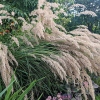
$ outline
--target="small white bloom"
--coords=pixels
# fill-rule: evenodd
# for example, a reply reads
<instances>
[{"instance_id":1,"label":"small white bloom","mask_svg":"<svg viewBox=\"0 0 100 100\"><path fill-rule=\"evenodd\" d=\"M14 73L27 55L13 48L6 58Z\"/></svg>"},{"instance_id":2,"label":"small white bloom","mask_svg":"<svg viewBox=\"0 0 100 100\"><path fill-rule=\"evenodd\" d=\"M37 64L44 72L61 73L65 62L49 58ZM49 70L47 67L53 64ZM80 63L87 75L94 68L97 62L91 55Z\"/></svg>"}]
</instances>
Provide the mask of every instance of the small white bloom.
<instances>
[{"instance_id":1,"label":"small white bloom","mask_svg":"<svg viewBox=\"0 0 100 100\"><path fill-rule=\"evenodd\" d=\"M15 14L15 12L11 12L11 15L14 16Z\"/></svg>"},{"instance_id":2,"label":"small white bloom","mask_svg":"<svg viewBox=\"0 0 100 100\"><path fill-rule=\"evenodd\" d=\"M5 6L1 4L0 3L0 8L3 8Z\"/></svg>"},{"instance_id":3,"label":"small white bloom","mask_svg":"<svg viewBox=\"0 0 100 100\"><path fill-rule=\"evenodd\" d=\"M0 18L0 23L2 26L2 20Z\"/></svg>"}]
</instances>

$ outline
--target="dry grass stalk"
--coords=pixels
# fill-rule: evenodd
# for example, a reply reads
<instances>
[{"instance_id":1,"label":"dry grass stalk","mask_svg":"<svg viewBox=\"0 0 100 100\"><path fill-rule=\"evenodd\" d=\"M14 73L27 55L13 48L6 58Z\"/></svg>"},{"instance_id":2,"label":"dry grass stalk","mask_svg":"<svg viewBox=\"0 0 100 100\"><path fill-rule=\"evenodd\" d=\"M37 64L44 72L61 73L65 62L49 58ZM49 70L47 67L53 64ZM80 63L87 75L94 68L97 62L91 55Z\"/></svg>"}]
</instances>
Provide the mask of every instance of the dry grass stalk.
<instances>
[{"instance_id":1,"label":"dry grass stalk","mask_svg":"<svg viewBox=\"0 0 100 100\"><path fill-rule=\"evenodd\" d=\"M16 37L12 37L12 39L16 44L19 48L19 42L17 38Z\"/></svg>"},{"instance_id":2,"label":"dry grass stalk","mask_svg":"<svg viewBox=\"0 0 100 100\"><path fill-rule=\"evenodd\" d=\"M10 52L8 52L7 46L6 46L1 43L0 44L0 70L1 76L3 80L5 85L8 86L10 82L12 73L13 73L13 71L10 66L9 63L9 59L8 58L12 59L11 60L16 62L17 65L17 62L14 57Z\"/></svg>"},{"instance_id":3,"label":"dry grass stalk","mask_svg":"<svg viewBox=\"0 0 100 100\"><path fill-rule=\"evenodd\" d=\"M26 36L20 36L20 37L23 41L23 42L29 46L31 46L33 48L34 47L32 43L28 40Z\"/></svg>"}]
</instances>

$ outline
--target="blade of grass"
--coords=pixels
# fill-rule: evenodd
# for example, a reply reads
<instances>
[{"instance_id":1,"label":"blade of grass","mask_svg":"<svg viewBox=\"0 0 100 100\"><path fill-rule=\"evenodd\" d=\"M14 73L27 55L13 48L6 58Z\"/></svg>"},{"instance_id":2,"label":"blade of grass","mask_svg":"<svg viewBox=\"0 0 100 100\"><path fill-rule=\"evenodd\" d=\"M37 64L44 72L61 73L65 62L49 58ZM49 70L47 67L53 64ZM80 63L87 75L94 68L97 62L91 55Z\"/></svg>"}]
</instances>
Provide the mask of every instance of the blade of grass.
<instances>
[{"instance_id":1,"label":"blade of grass","mask_svg":"<svg viewBox=\"0 0 100 100\"><path fill-rule=\"evenodd\" d=\"M20 93L22 89L20 89L14 93L9 99L9 100L13 100L17 98L19 96L18 93Z\"/></svg>"},{"instance_id":2,"label":"blade of grass","mask_svg":"<svg viewBox=\"0 0 100 100\"><path fill-rule=\"evenodd\" d=\"M20 96L17 100L22 100L24 97L32 88L36 83L38 81L34 80L28 87Z\"/></svg>"},{"instance_id":3,"label":"blade of grass","mask_svg":"<svg viewBox=\"0 0 100 100\"><path fill-rule=\"evenodd\" d=\"M12 92L13 84L7 89L7 92L5 96L5 99L3 100L9 100L11 92ZM15 80L14 77L14 73L11 79L11 82L10 83L14 81Z\"/></svg>"},{"instance_id":4,"label":"blade of grass","mask_svg":"<svg viewBox=\"0 0 100 100\"><path fill-rule=\"evenodd\" d=\"M43 92L38 99L36 100L40 100L43 94Z\"/></svg>"},{"instance_id":5,"label":"blade of grass","mask_svg":"<svg viewBox=\"0 0 100 100\"><path fill-rule=\"evenodd\" d=\"M7 91L9 87L13 86L13 84L15 81L15 80L11 82L9 86L4 89L0 94L0 96L1 98L3 94Z\"/></svg>"}]
</instances>

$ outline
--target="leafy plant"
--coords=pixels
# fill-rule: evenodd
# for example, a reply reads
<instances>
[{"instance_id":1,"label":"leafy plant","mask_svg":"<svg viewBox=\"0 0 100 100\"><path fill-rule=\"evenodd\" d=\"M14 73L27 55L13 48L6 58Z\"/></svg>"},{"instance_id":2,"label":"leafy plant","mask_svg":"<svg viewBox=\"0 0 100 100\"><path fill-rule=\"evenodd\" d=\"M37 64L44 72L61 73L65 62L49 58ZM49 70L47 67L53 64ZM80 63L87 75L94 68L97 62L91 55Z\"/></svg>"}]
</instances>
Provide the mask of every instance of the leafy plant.
<instances>
[{"instance_id":1,"label":"leafy plant","mask_svg":"<svg viewBox=\"0 0 100 100\"><path fill-rule=\"evenodd\" d=\"M24 91L22 87L15 92L15 90L13 94L12 90L14 85L15 80L11 80L10 84L0 93L0 96L1 100L19 100L23 100L25 96L26 95L30 92L28 91L32 91L31 90L35 85L37 81L38 81L40 80L35 80L32 82L31 82L29 86L28 86ZM6 91L7 91L7 92L6 93ZM19 96L19 94L20 94L20 95ZM4 98L5 98L6 99L4 99Z\"/></svg>"},{"instance_id":2,"label":"leafy plant","mask_svg":"<svg viewBox=\"0 0 100 100\"><path fill-rule=\"evenodd\" d=\"M38 0L37 1L35 0L20 0L22 1L18 0L1 0L0 3L2 3L10 6L15 9L18 9L22 11L27 12L31 11L37 7L37 4Z\"/></svg>"}]
</instances>

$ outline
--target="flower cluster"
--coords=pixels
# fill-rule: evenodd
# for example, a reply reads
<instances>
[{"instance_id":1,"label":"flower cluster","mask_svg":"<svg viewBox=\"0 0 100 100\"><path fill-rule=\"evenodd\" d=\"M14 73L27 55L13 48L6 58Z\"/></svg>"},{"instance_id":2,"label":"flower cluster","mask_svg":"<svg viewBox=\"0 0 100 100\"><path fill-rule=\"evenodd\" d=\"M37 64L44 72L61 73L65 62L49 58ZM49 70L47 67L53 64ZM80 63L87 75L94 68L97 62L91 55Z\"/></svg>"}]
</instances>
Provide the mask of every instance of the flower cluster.
<instances>
[{"instance_id":1,"label":"flower cluster","mask_svg":"<svg viewBox=\"0 0 100 100\"><path fill-rule=\"evenodd\" d=\"M56 97L53 97L49 96L45 99L48 100L70 100L71 98L71 94L64 94L58 93Z\"/></svg>"}]
</instances>

